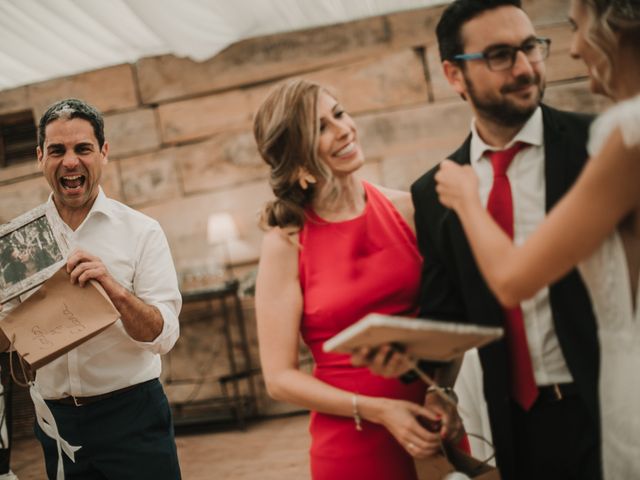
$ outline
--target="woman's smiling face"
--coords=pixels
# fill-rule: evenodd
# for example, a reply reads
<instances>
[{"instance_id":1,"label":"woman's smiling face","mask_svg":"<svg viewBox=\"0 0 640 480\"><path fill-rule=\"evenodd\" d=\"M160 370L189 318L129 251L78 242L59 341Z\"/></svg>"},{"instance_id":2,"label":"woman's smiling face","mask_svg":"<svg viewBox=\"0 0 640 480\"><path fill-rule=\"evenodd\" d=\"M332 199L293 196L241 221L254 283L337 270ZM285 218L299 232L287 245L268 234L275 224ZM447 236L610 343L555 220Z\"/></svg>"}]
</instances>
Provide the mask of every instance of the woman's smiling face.
<instances>
[{"instance_id":1,"label":"woman's smiling face","mask_svg":"<svg viewBox=\"0 0 640 480\"><path fill-rule=\"evenodd\" d=\"M362 166L364 162L364 156L357 137L357 131L354 121L344 110L337 100L326 92L321 90L319 94L317 107L320 129L318 145L318 156L331 170L334 175L338 176L350 174Z\"/></svg>"},{"instance_id":2,"label":"woman's smiling face","mask_svg":"<svg viewBox=\"0 0 640 480\"><path fill-rule=\"evenodd\" d=\"M573 58L580 59L585 63L588 69L590 78L590 89L592 93L605 94L606 90L601 82L607 63L602 53L594 48L587 40L588 34L589 15L586 6L582 0L572 0L570 5L569 14L569 20L572 26L573 33L570 46L570 54Z\"/></svg>"}]
</instances>

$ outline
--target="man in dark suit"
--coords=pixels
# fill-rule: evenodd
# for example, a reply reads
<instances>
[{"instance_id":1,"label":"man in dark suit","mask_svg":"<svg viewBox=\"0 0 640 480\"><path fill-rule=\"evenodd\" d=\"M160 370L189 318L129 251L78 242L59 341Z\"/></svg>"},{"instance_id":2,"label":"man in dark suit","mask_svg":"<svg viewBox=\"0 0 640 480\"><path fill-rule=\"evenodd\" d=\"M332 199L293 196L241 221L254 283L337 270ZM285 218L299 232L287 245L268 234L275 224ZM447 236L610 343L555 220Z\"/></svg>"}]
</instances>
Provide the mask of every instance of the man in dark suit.
<instances>
[{"instance_id":1,"label":"man in dark suit","mask_svg":"<svg viewBox=\"0 0 640 480\"><path fill-rule=\"evenodd\" d=\"M421 317L506 327L506 338L480 350L484 387L498 466L504 479L601 479L597 381L599 358L595 321L586 290L575 271L520 306L521 343L514 342L513 328L505 325L506 313L488 288L478 270L457 216L438 202L434 178L437 167L412 184L418 242L424 258L421 292ZM591 118L540 105L545 85L545 65L550 41L539 37L517 1L483 0L456 0L445 10L436 30L445 75L456 92L469 103L474 115L470 136L450 158L462 164L471 164L479 177L482 200L491 204L497 167L490 152L515 146L515 155L499 182L506 182L516 244L530 234L576 178L588 155L585 148Z\"/></svg>"}]
</instances>

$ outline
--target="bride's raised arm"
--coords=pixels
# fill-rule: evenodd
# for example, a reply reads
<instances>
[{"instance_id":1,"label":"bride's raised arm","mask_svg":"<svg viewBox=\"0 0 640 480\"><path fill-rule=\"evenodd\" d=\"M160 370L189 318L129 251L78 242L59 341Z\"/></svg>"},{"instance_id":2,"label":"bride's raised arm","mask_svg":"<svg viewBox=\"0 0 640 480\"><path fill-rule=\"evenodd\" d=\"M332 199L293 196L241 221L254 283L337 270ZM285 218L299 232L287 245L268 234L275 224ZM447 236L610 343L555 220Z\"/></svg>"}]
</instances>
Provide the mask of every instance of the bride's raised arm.
<instances>
[{"instance_id":1,"label":"bride's raised arm","mask_svg":"<svg viewBox=\"0 0 640 480\"><path fill-rule=\"evenodd\" d=\"M477 262L489 286L504 305L511 306L534 295L539 289L558 279L594 251L627 215L634 211L637 216L640 209L640 146L626 147L619 129L615 129L599 153L590 160L574 186L550 213L537 230L520 246L515 246L482 206L479 196L475 174L470 166L461 166L447 160L442 163L436 176L438 193L443 204L456 212L462 223ZM636 228L640 237L640 222L636 222Z\"/></svg>"}]
</instances>

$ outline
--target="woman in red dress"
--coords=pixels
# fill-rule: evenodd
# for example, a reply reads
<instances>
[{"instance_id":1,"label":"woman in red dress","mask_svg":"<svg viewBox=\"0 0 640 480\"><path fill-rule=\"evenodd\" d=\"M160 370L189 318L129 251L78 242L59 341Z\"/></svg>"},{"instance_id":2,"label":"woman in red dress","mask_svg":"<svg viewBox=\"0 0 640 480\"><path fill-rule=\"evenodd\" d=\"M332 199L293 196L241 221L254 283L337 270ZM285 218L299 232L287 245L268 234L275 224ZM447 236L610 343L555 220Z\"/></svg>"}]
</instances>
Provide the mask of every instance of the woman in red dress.
<instances>
[{"instance_id":1,"label":"woman in red dress","mask_svg":"<svg viewBox=\"0 0 640 480\"><path fill-rule=\"evenodd\" d=\"M256 289L256 305L261 361L268 392L273 398L311 409L311 471L314 480L367 479L416 479L413 457L422 458L439 451L439 437L443 432L431 433L420 425L417 416L435 420L449 417L443 409L437 407L424 408L425 386L420 382L405 384L396 379L375 376L366 368L352 366L348 355L325 353L322 349L323 342L370 312L403 315L415 315L419 284L421 262L412 225L413 210L409 194L377 187L358 179L355 173L365 163L354 122L334 97L318 85L302 80L281 84L266 100L255 115L254 132L260 154L271 168L270 182L276 198L264 207L262 221L267 230L264 237ZM316 360L313 375L299 371L297 362L300 333Z\"/></svg>"}]
</instances>

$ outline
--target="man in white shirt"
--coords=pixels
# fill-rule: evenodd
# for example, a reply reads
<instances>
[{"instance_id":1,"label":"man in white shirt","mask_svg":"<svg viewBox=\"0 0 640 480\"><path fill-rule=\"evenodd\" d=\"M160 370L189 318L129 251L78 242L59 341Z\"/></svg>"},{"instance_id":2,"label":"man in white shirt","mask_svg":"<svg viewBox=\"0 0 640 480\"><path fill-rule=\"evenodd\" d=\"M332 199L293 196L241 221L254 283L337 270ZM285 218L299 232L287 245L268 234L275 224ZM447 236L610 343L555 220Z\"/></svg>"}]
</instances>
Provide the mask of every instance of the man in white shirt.
<instances>
[{"instance_id":1,"label":"man in white shirt","mask_svg":"<svg viewBox=\"0 0 640 480\"><path fill-rule=\"evenodd\" d=\"M420 317L505 327L505 339L480 350L484 388L498 467L503 479L600 479L601 475L597 381L599 357L595 321L586 290L575 270L513 311L505 312L487 287L478 270L457 216L439 203L434 180L437 167L416 181L412 187L419 247L424 257ZM585 146L591 117L559 111L541 104L545 83L544 59L548 56L550 40L538 37L517 0L456 0L447 7L436 29L444 71L451 86L470 106L474 114L470 136L450 158L462 164L471 164L479 178L481 195L496 220L504 215L504 198L508 204L508 221L515 243L523 242L575 180L587 157ZM513 147L504 173L500 163L509 148Z\"/></svg>"},{"instance_id":2,"label":"man in white shirt","mask_svg":"<svg viewBox=\"0 0 640 480\"><path fill-rule=\"evenodd\" d=\"M82 446L75 454L75 463L63 455L65 478L154 479L179 479L180 474L170 409L164 392L158 380L161 370L161 356L172 348L179 335L178 313L182 304L175 271L165 234L156 221L114 200L107 198L99 186L103 167L107 164L109 145L105 140L102 116L96 109L80 100L68 99L53 104L40 119L38 134L38 164L52 190L47 206L52 214L59 215L64 224L64 233L72 249L66 264L71 282L84 286L90 280L99 281L120 314L120 319L106 330L37 371L36 386L53 414L61 437L73 446ZM49 478L56 478L59 454L56 442L36 425L36 433L42 444Z\"/></svg>"}]
</instances>

